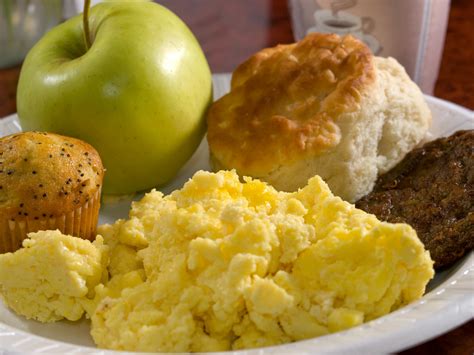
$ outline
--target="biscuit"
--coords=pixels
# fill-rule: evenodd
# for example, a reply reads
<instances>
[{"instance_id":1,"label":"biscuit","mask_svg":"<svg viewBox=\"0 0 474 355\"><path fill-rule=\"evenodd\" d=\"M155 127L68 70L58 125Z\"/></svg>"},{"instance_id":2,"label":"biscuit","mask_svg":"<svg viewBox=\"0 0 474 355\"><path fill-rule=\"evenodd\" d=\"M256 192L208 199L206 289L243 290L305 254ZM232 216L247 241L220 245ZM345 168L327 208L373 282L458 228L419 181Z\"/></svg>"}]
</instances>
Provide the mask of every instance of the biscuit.
<instances>
[{"instance_id":1,"label":"biscuit","mask_svg":"<svg viewBox=\"0 0 474 355\"><path fill-rule=\"evenodd\" d=\"M235 169L241 175L247 175L267 181L279 190L293 191L305 185L312 176L319 175L326 181L334 193L351 202L370 192L378 175L390 169L424 138L431 121L431 114L420 90L410 79L401 65L391 58L374 57L366 45L353 37L318 33L309 35L298 43L278 46L260 51L239 66L233 74L230 93L215 102L210 108L207 119L211 164L215 170L224 169Z\"/></svg>"}]
</instances>

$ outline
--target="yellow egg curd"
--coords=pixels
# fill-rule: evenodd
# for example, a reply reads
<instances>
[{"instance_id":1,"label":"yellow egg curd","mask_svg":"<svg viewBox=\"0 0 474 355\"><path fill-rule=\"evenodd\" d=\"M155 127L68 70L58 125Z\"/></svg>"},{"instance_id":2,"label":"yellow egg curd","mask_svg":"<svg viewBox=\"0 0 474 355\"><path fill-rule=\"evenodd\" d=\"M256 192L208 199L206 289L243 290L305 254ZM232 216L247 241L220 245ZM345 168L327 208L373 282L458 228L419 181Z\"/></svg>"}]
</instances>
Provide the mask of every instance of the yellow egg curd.
<instances>
[{"instance_id":1,"label":"yellow egg curd","mask_svg":"<svg viewBox=\"0 0 474 355\"><path fill-rule=\"evenodd\" d=\"M35 319L42 322L53 322L61 319L76 320L80 319L85 311L83 301L94 298L94 287L105 280L107 275L105 271L108 262L107 251L108 247L104 245L102 237L98 236L94 242L61 234L59 231L43 231L30 234L23 242L23 247L14 253L8 253L0 255L0 293L5 303L18 313L29 319Z\"/></svg>"},{"instance_id":2,"label":"yellow egg curd","mask_svg":"<svg viewBox=\"0 0 474 355\"><path fill-rule=\"evenodd\" d=\"M81 304L91 319L91 334L98 347L122 350L149 351L211 351L248 348L279 344L322 335L355 326L388 313L421 297L429 280L434 276L433 262L412 228L405 224L385 223L332 195L326 184L318 177L312 178L306 187L294 193L279 192L261 181L248 178L242 183L234 171L212 173L200 171L179 190L167 196L157 191L150 192L140 201L132 205L129 219L98 228L110 252L107 268L109 279L96 286L92 295L87 292L76 293L82 300ZM55 275L40 268L21 270L38 287ZM1 291L7 293L15 284L7 282L3 271L0 275ZM62 302L46 306L47 298L41 300L39 309L66 308ZM72 268L74 264L64 263L64 268ZM38 249L36 258L45 258ZM0 268L6 263L0 255ZM12 272L20 273L20 264ZM30 316L45 320L29 312Z\"/></svg>"}]
</instances>

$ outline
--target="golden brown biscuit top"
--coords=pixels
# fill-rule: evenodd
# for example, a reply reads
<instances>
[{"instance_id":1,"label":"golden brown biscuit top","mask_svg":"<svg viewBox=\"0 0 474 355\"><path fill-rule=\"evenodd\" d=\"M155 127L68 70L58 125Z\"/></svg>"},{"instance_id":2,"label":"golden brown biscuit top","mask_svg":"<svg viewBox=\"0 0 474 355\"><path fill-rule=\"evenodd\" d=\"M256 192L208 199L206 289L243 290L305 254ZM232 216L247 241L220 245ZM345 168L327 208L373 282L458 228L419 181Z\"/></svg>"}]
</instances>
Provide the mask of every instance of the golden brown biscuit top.
<instances>
[{"instance_id":1,"label":"golden brown biscuit top","mask_svg":"<svg viewBox=\"0 0 474 355\"><path fill-rule=\"evenodd\" d=\"M81 140L44 132L25 132L0 138L0 217L11 219L26 217L34 218L55 217L71 211L83 205L96 194L101 187L104 173L104 169L100 157L94 148Z\"/></svg>"},{"instance_id":2,"label":"golden brown biscuit top","mask_svg":"<svg viewBox=\"0 0 474 355\"><path fill-rule=\"evenodd\" d=\"M235 168L241 173L257 176L268 172L296 159L321 153L340 142L340 131L337 123L338 115L357 111L363 89L375 81L375 71L370 50L360 41L351 36L342 37L331 34L312 34L295 44L281 45L258 52L237 68L232 77L231 92L217 101L211 106L208 116L208 140L211 152L220 165L230 168Z\"/></svg>"}]
</instances>

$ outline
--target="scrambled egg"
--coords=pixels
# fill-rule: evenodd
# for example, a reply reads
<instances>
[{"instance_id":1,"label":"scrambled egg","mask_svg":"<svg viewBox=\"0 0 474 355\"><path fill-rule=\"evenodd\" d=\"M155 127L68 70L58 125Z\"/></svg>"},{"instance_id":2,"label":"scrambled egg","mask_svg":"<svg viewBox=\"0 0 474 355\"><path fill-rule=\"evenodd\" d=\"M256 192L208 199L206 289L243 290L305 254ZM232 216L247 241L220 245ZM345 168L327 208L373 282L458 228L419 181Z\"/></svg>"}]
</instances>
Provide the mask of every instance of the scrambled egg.
<instances>
[{"instance_id":1,"label":"scrambled egg","mask_svg":"<svg viewBox=\"0 0 474 355\"><path fill-rule=\"evenodd\" d=\"M432 261L411 226L385 223L332 195L327 186L319 177L312 178L305 188L295 193L282 193L257 180L248 179L242 184L234 172L199 172L181 189L166 197L154 190L132 206L129 219L100 229L106 240L115 240L111 256L111 281L97 291L96 307L91 314L93 338L100 347L124 350L155 351L212 351L266 346L313 337L348 328L385 314L422 296L427 283L433 275Z\"/></svg>"},{"instance_id":2,"label":"scrambled egg","mask_svg":"<svg viewBox=\"0 0 474 355\"><path fill-rule=\"evenodd\" d=\"M118 350L155 351L213 351L268 346L318 336L352 327L385 314L422 296L427 283L434 275L431 258L409 225L385 223L332 195L326 184L318 177L311 179L306 187L294 193L279 192L262 182L248 178L242 183L233 171L222 171L216 174L200 171L182 189L165 196L154 190L132 206L129 219L100 227L99 231L109 249L107 269L109 277L91 291L90 287L100 279L98 270L94 282L84 281L84 290L73 295L82 298L79 303L91 319L91 335L98 346ZM37 288L58 276L39 267L27 277L32 279L23 287ZM41 307L62 314L71 313L73 308L66 301L46 305L40 300ZM100 258L90 258L91 265L80 264L85 271L101 264ZM2 292L9 289L2 270L0 281ZM65 274L76 268L74 263L65 263L63 267ZM48 257L40 252L36 255L40 260ZM82 310L74 313L74 318L78 317Z\"/></svg>"},{"instance_id":3,"label":"scrambled egg","mask_svg":"<svg viewBox=\"0 0 474 355\"><path fill-rule=\"evenodd\" d=\"M99 235L93 243L79 238L63 235L58 231L43 231L35 233L30 233L23 243L23 248L13 253L0 254L0 293L6 304L16 312L28 318L32 318L42 322L52 322L65 318L69 320L77 320L81 318L85 310L81 301L94 297L94 287L105 280L106 276L105 270L107 263L107 247L103 245L103 239Z\"/></svg>"}]
</instances>

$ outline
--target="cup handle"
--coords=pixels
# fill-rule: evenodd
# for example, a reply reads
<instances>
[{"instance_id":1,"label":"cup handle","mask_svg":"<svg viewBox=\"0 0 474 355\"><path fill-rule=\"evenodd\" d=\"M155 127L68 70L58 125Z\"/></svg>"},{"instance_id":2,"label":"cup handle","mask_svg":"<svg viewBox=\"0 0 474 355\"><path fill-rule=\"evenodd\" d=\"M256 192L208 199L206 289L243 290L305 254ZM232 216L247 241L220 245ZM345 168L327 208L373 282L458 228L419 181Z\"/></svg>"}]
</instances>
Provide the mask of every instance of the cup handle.
<instances>
[{"instance_id":1,"label":"cup handle","mask_svg":"<svg viewBox=\"0 0 474 355\"><path fill-rule=\"evenodd\" d=\"M363 17L361 18L362 24L362 30L364 34L368 34L370 33L374 30L375 26L375 21L370 17Z\"/></svg>"}]
</instances>

